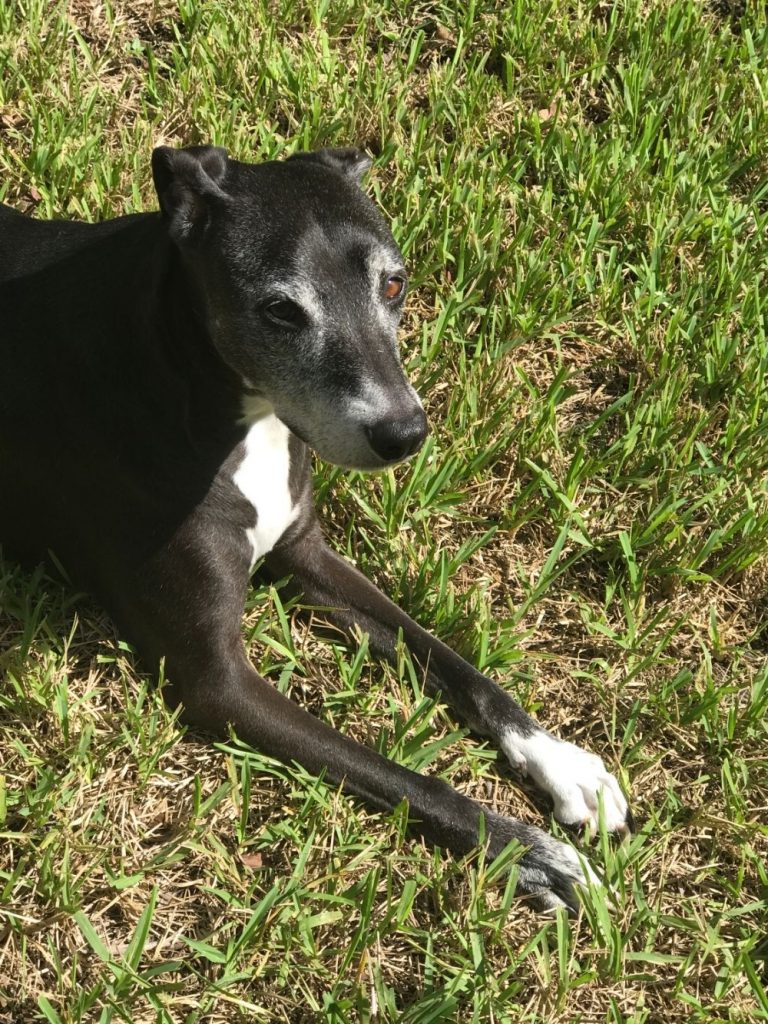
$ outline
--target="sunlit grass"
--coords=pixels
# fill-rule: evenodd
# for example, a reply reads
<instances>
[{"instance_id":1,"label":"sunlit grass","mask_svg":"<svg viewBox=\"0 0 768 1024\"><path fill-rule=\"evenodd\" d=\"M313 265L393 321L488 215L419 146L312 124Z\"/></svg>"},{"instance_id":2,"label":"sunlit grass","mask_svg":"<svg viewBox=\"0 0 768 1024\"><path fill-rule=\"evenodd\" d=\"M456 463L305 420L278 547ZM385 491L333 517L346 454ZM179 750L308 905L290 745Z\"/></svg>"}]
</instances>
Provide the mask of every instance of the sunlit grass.
<instances>
[{"instance_id":1,"label":"sunlit grass","mask_svg":"<svg viewBox=\"0 0 768 1024\"><path fill-rule=\"evenodd\" d=\"M318 496L332 541L417 617L512 691L551 728L602 753L632 794L640 828L625 847L598 836L589 853L615 889L615 909L587 896L580 921L541 921L514 903L514 862L455 861L411 838L402 809L385 820L310 777L231 743L215 748L180 731L105 617L58 584L0 565L0 1021L19 1022L450 1022L750 1022L768 1019L766 984L768 617L768 345L765 328L768 28L761 4L667 2L334 4L131 1L98 5L32 0L0 7L0 198L36 215L93 219L154 207L148 160L153 144L217 142L241 160L277 158L296 149L357 142L377 158L368 186L390 218L415 280L403 333L403 357L427 404L434 435L411 465L373 478L318 466ZM438 774L494 808L554 827L543 809L515 788L500 758L424 694L422 680L404 654L396 668L378 665L366 652L315 638L272 589L254 587L243 628L253 661L275 684L331 723L414 768Z\"/></svg>"}]
</instances>

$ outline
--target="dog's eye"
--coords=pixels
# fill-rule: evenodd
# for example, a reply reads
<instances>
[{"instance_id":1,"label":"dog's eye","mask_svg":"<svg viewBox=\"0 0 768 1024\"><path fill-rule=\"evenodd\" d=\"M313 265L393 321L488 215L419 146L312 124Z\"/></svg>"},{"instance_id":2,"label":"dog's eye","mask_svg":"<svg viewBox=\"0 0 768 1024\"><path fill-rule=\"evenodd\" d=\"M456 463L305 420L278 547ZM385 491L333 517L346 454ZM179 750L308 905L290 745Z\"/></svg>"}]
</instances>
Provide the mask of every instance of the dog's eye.
<instances>
[{"instance_id":1,"label":"dog's eye","mask_svg":"<svg viewBox=\"0 0 768 1024\"><path fill-rule=\"evenodd\" d=\"M303 320L303 313L300 307L291 301L286 299L280 299L268 303L264 308L267 315L270 319L279 324L294 327L300 326Z\"/></svg>"},{"instance_id":2,"label":"dog's eye","mask_svg":"<svg viewBox=\"0 0 768 1024\"><path fill-rule=\"evenodd\" d=\"M403 292L406 283L402 277L395 275L388 278L384 287L384 296L387 300L391 301L400 297Z\"/></svg>"}]
</instances>

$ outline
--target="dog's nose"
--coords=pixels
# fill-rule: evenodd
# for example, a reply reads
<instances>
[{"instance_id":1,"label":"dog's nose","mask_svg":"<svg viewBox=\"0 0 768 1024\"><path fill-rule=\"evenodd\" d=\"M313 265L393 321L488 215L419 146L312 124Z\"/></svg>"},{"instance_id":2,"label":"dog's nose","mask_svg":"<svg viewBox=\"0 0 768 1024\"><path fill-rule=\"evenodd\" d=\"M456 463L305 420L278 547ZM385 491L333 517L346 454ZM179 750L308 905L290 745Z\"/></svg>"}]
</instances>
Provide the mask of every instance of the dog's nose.
<instances>
[{"instance_id":1,"label":"dog's nose","mask_svg":"<svg viewBox=\"0 0 768 1024\"><path fill-rule=\"evenodd\" d=\"M366 435L373 450L382 459L388 462L398 462L415 453L422 445L427 433L427 418L420 407L416 413L406 418L382 420L365 428Z\"/></svg>"}]
</instances>

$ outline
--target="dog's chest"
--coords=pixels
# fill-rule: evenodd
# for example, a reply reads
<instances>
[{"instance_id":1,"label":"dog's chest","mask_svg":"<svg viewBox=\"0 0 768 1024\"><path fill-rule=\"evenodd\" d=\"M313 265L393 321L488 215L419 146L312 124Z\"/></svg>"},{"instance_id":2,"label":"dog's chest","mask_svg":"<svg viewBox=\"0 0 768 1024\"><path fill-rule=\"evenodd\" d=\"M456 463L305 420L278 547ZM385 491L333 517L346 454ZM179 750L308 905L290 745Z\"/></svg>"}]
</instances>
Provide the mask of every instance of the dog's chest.
<instances>
[{"instance_id":1,"label":"dog's chest","mask_svg":"<svg viewBox=\"0 0 768 1024\"><path fill-rule=\"evenodd\" d=\"M289 430L276 416L269 415L260 419L250 427L244 442L244 457L232 477L233 483L253 507L256 515L256 525L246 530L252 551L252 564L271 550L299 513L298 506L292 502L289 485L290 462L289 451Z\"/></svg>"}]
</instances>

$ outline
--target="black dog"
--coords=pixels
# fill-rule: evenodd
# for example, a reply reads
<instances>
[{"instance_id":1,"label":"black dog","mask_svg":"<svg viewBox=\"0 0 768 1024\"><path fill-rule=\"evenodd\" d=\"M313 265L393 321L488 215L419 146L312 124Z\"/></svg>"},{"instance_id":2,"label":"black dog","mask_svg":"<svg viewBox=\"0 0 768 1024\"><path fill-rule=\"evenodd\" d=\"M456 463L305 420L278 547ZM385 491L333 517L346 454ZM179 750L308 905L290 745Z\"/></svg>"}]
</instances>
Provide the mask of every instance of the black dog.
<instances>
[{"instance_id":1,"label":"black dog","mask_svg":"<svg viewBox=\"0 0 768 1024\"><path fill-rule=\"evenodd\" d=\"M378 211L358 187L369 161L355 150L329 150L256 166L235 162L220 148L156 149L152 169L162 212L129 216L94 225L36 221L0 207L0 539L19 560L39 560L52 550L77 582L98 595L149 666L165 658L169 699L182 704L184 721L222 736L232 725L240 737L270 755L301 764L385 811L407 798L414 826L432 841L463 855L477 844L483 815L491 856L515 837L524 845L519 884L539 908L576 907L576 888L589 872L572 848L529 825L488 812L441 781L413 773L336 732L284 698L246 660L240 626L251 567L261 558L271 579L291 578L290 586L347 632L362 629L378 653L392 656L399 632L436 689L472 728L497 743L516 767L553 798L556 816L565 823L596 822L601 801L607 828L624 832L631 824L624 794L598 758L545 732L506 692L421 628L326 545L313 509L309 446L330 462L370 470L398 462L420 448L428 428L421 404L399 365L396 334L407 282L401 255Z\"/></svg>"}]
</instances>

